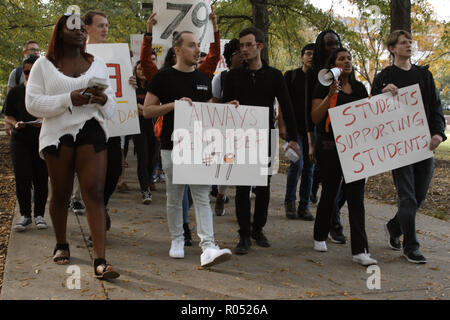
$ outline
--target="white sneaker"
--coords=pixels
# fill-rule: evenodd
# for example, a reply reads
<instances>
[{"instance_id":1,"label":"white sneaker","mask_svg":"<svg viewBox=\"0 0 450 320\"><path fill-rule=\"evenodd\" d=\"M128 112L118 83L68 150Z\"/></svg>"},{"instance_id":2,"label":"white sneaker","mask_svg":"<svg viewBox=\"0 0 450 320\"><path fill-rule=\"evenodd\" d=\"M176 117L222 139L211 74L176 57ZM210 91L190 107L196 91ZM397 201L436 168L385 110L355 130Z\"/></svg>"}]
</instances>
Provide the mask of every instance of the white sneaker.
<instances>
[{"instance_id":1,"label":"white sneaker","mask_svg":"<svg viewBox=\"0 0 450 320\"><path fill-rule=\"evenodd\" d=\"M217 264L227 261L230 259L232 254L230 249L221 249L218 247L209 247L205 249L201 255L201 266L204 267L210 267Z\"/></svg>"},{"instance_id":2,"label":"white sneaker","mask_svg":"<svg viewBox=\"0 0 450 320\"><path fill-rule=\"evenodd\" d=\"M171 245L171 247L169 251L169 256L173 258L180 258L178 259L184 258L184 240L178 241L180 240L172 240Z\"/></svg>"},{"instance_id":3,"label":"white sneaker","mask_svg":"<svg viewBox=\"0 0 450 320\"><path fill-rule=\"evenodd\" d=\"M320 252L327 252L327 248L326 243L325 241L314 241L314 250Z\"/></svg>"},{"instance_id":4,"label":"white sneaker","mask_svg":"<svg viewBox=\"0 0 450 320\"><path fill-rule=\"evenodd\" d=\"M21 216L20 220L19 221L14 227L13 229L18 232L20 232L24 231L32 225L32 219L24 216Z\"/></svg>"},{"instance_id":5,"label":"white sneaker","mask_svg":"<svg viewBox=\"0 0 450 320\"><path fill-rule=\"evenodd\" d=\"M42 216L38 216L36 217L35 218L35 224L38 230L39 229L47 229L48 227L43 217Z\"/></svg>"},{"instance_id":6,"label":"white sneaker","mask_svg":"<svg viewBox=\"0 0 450 320\"><path fill-rule=\"evenodd\" d=\"M357 262L364 266L376 265L378 263L376 259L371 258L369 253L360 253L362 254L354 255L353 257L353 261Z\"/></svg>"}]
</instances>

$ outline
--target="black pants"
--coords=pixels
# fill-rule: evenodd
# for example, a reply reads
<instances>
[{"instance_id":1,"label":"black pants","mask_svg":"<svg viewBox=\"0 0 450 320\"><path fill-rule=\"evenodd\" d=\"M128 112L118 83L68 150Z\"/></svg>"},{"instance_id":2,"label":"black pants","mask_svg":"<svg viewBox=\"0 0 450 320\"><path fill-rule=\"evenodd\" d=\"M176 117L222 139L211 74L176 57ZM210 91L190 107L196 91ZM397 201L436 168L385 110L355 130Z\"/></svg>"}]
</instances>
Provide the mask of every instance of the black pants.
<instances>
[{"instance_id":1,"label":"black pants","mask_svg":"<svg viewBox=\"0 0 450 320\"><path fill-rule=\"evenodd\" d=\"M135 148L137 156L137 174L141 190L144 191L148 189L151 181L152 175L153 170L156 159L158 148L156 139L154 133L153 123L151 119L146 120L140 118L140 123L141 133L137 135L133 135L133 141Z\"/></svg>"},{"instance_id":2,"label":"black pants","mask_svg":"<svg viewBox=\"0 0 450 320\"><path fill-rule=\"evenodd\" d=\"M16 181L16 194L20 209L21 216L31 217L31 190L33 185L34 193L34 216L44 216L48 193L48 173L45 161L40 158L38 149L39 145L38 137L27 139L17 139L12 136L10 143L10 150Z\"/></svg>"},{"instance_id":3,"label":"black pants","mask_svg":"<svg viewBox=\"0 0 450 320\"><path fill-rule=\"evenodd\" d=\"M325 147L322 143L319 146L318 161L320 168L320 177L322 185L321 197L318 205L314 229L314 240L319 241L326 241L330 229L332 213L334 215L335 202L343 175L337 152L336 147L329 144ZM365 229L365 219L364 196L365 180L363 179L347 184L343 184L344 197L347 201L348 206L351 238L351 247L353 255L369 252L367 237Z\"/></svg>"},{"instance_id":4,"label":"black pants","mask_svg":"<svg viewBox=\"0 0 450 320\"><path fill-rule=\"evenodd\" d=\"M107 146L107 170L105 183L104 194L104 201L106 207L114 191L117 185L117 183L122 172L122 159L121 148L120 137L114 137L108 139Z\"/></svg>"},{"instance_id":5,"label":"black pants","mask_svg":"<svg viewBox=\"0 0 450 320\"><path fill-rule=\"evenodd\" d=\"M237 186L236 189L235 203L236 209L236 215L240 229L239 232L240 236L250 236L251 231L257 232L261 231L267 222L269 202L270 202L270 176L268 176L268 186L257 186L255 189L255 207L253 223L251 225L251 186Z\"/></svg>"}]
</instances>

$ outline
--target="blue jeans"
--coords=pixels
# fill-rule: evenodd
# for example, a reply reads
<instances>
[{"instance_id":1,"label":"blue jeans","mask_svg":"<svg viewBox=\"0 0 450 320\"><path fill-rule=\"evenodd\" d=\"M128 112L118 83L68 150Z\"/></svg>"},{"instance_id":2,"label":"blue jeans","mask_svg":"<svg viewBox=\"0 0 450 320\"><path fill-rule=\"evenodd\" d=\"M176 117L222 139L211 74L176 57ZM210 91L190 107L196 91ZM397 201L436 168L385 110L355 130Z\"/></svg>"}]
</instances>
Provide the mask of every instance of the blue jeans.
<instances>
[{"instance_id":1,"label":"blue jeans","mask_svg":"<svg viewBox=\"0 0 450 320\"><path fill-rule=\"evenodd\" d=\"M288 171L286 189L285 202L290 201L296 201L296 191L300 173L301 175L301 180L299 192L300 203L300 207L304 208L308 208L309 206L311 191L313 180L314 163L309 159L309 147L308 138L306 133L299 133L297 140L302 153L299 161L295 163L290 162L290 166Z\"/></svg>"},{"instance_id":2,"label":"blue jeans","mask_svg":"<svg viewBox=\"0 0 450 320\"><path fill-rule=\"evenodd\" d=\"M434 159L430 158L423 161L397 169L393 170L392 173L398 196L398 210L396 216L388 222L390 229L395 237L400 237L403 233L403 249L406 254L416 250L420 248L416 233L415 217L418 209L425 199L430 184L432 179L434 168Z\"/></svg>"}]
</instances>

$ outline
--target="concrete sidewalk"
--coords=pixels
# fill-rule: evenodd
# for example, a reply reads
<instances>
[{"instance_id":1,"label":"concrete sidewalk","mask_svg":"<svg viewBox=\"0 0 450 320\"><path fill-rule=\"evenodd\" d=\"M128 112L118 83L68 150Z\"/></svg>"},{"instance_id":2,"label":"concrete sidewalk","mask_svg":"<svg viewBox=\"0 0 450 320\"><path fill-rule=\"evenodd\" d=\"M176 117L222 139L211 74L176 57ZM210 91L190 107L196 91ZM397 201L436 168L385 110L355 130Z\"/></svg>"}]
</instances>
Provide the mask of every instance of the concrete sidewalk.
<instances>
[{"instance_id":1,"label":"concrete sidewalk","mask_svg":"<svg viewBox=\"0 0 450 320\"><path fill-rule=\"evenodd\" d=\"M339 245L328 242L328 253L313 252L313 222L286 220L283 206L286 176L274 175L272 182L272 194L268 221L265 232L273 247L262 248L253 243L250 254L243 256L233 255L230 261L204 271L200 266L200 250L197 237L194 230L194 247L186 248L185 259L171 259L168 255L170 240L166 218L164 184L157 184L158 190L153 193L153 204L146 206L141 204L136 174L136 159L130 155L128 160L129 166L126 170L125 181L132 190L128 193L115 193L109 204L112 220L112 229L108 232L107 259L121 273L121 277L111 282L102 282L93 277L93 252L84 244L89 232L85 216L77 216L69 212L68 235L71 252L71 266L79 266L81 273L80 289L69 289L66 283L71 274L66 273L68 266L60 266L53 263L52 254L55 243L55 238L49 215L45 215L50 228L38 231L35 227L23 233L12 232L10 239L1 295L3 300L30 299L84 300L101 299L156 299L174 300L235 299L239 300L252 299L448 299L450 295L450 242L449 223L444 221L419 214L417 218L418 234L422 252L430 261L424 265L415 265L407 262L400 253L389 249L382 226L395 214L395 207L366 200L366 225L372 257L378 260L381 274L381 289L368 289L367 280L372 274L367 273L367 269L351 261L350 243ZM226 206L227 214L222 217L214 216L215 235L220 246L234 249L238 240L234 206L234 190L230 190L231 202ZM344 232L349 239L348 215L344 206L343 213ZM191 228L196 226L192 208L190 214ZM17 222L19 215L17 207L13 225Z\"/></svg>"}]
</instances>

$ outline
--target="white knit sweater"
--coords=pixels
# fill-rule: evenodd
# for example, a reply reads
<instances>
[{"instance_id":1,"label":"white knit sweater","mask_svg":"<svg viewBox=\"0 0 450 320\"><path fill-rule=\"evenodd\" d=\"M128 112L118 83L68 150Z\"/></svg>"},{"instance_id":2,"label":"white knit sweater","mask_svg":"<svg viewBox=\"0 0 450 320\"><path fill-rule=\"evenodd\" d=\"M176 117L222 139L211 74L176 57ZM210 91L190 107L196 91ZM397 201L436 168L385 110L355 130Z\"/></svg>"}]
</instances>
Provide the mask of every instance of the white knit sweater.
<instances>
[{"instance_id":1,"label":"white knit sweater","mask_svg":"<svg viewBox=\"0 0 450 320\"><path fill-rule=\"evenodd\" d=\"M109 75L105 62L100 58L95 56L90 68L83 74L76 78L68 77L58 70L51 61L44 57L39 58L34 64L27 85L25 106L29 113L39 118L43 118L42 128L40 133L39 152L43 158L42 150L49 146L58 146L60 142L59 139L63 136L69 134L75 138L77 134L88 120L95 118L103 129L107 139L108 135L105 120L112 117L116 109L115 93L110 85L105 91L108 99L104 106L97 104L91 104L75 107L72 105L71 96L72 91L87 88L89 80L93 77L108 79Z\"/></svg>"}]
</instances>

